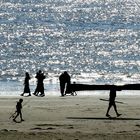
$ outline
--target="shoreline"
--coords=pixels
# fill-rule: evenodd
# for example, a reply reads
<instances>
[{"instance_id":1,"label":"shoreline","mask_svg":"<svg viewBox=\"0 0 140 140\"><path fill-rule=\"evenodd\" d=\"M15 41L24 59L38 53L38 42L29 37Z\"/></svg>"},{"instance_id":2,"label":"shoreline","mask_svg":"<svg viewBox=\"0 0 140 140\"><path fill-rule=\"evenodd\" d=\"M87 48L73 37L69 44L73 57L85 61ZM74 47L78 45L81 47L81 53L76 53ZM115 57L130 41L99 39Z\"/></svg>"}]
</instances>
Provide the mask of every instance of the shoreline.
<instances>
[{"instance_id":1,"label":"shoreline","mask_svg":"<svg viewBox=\"0 0 140 140\"><path fill-rule=\"evenodd\" d=\"M91 90L87 91L86 90L84 91L79 91L75 92L77 93L77 96L108 96L110 91L108 90L97 90L89 91ZM122 91L117 91L117 95L120 96L140 96L140 91L138 90L124 90ZM23 97L19 95L24 91L6 91L4 92L0 92L0 97ZM45 97L52 97L50 96L55 97L60 97L61 95L60 91L59 90L53 91L49 90L51 91L46 91L45 89ZM71 96L70 94L67 94L66 97ZM35 97L34 96L31 92L31 97ZM29 94L28 93L26 94L25 95L25 96Z\"/></svg>"}]
</instances>

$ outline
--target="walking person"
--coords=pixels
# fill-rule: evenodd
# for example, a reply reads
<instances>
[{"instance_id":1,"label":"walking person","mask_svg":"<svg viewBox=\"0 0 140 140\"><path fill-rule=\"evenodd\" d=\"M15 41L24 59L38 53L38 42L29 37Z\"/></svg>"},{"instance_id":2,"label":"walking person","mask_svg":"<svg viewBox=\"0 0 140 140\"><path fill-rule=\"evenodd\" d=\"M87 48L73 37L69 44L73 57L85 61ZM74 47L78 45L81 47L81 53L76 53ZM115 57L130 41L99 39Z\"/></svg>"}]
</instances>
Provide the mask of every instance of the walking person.
<instances>
[{"instance_id":1,"label":"walking person","mask_svg":"<svg viewBox=\"0 0 140 140\"><path fill-rule=\"evenodd\" d=\"M71 80L70 76L67 72L66 70L65 72L60 75L59 78L60 84L60 88L61 96L63 96L67 93L65 92L69 92L70 88Z\"/></svg>"},{"instance_id":2,"label":"walking person","mask_svg":"<svg viewBox=\"0 0 140 140\"><path fill-rule=\"evenodd\" d=\"M22 94L20 95L23 96L24 96L25 92L26 93L30 94L27 96L31 96L29 85L30 76L28 72L26 72L25 75L24 86L24 90Z\"/></svg>"},{"instance_id":3,"label":"walking person","mask_svg":"<svg viewBox=\"0 0 140 140\"><path fill-rule=\"evenodd\" d=\"M116 90L114 85L112 89L111 87L110 93L109 104L106 114L107 117L111 117L109 114L109 112L112 106L113 106L117 116L118 117L123 114L119 114L117 110L117 107L115 102L116 94Z\"/></svg>"},{"instance_id":4,"label":"walking person","mask_svg":"<svg viewBox=\"0 0 140 140\"><path fill-rule=\"evenodd\" d=\"M65 84L65 80L64 73L63 73L59 76L60 86L60 90L61 96L64 96Z\"/></svg>"},{"instance_id":5,"label":"walking person","mask_svg":"<svg viewBox=\"0 0 140 140\"><path fill-rule=\"evenodd\" d=\"M46 77L42 71L40 69L39 72L38 71L35 78L37 79L37 86L34 93L32 93L36 96L41 96L41 97L45 96L44 91L44 83L43 82ZM41 93L40 95L38 94Z\"/></svg>"},{"instance_id":6,"label":"walking person","mask_svg":"<svg viewBox=\"0 0 140 140\"><path fill-rule=\"evenodd\" d=\"M19 99L18 103L17 101L16 110L16 115L13 119L14 122L16 122L16 119L19 115L22 123L23 120L24 121L22 117L22 110L21 112L22 108L22 105L23 99Z\"/></svg>"}]
</instances>

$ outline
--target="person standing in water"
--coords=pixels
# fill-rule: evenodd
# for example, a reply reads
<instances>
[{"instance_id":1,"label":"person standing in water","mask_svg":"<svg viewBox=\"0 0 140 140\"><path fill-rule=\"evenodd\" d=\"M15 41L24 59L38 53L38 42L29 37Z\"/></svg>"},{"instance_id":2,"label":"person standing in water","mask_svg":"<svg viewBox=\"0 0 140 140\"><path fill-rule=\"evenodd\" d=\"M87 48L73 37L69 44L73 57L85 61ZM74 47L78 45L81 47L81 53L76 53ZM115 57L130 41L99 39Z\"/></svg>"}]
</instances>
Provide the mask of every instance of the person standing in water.
<instances>
[{"instance_id":1,"label":"person standing in water","mask_svg":"<svg viewBox=\"0 0 140 140\"><path fill-rule=\"evenodd\" d=\"M28 97L29 96L31 96L29 85L30 76L28 72L25 73L24 87L24 92L20 95L23 96L24 96L25 93L29 93Z\"/></svg>"},{"instance_id":2,"label":"person standing in water","mask_svg":"<svg viewBox=\"0 0 140 140\"><path fill-rule=\"evenodd\" d=\"M106 114L107 117L111 117L109 114L110 108L113 106L117 116L118 117L123 114L119 114L117 110L117 107L115 102L116 94L116 90L114 85L113 88L110 89L110 93L109 104Z\"/></svg>"}]
</instances>

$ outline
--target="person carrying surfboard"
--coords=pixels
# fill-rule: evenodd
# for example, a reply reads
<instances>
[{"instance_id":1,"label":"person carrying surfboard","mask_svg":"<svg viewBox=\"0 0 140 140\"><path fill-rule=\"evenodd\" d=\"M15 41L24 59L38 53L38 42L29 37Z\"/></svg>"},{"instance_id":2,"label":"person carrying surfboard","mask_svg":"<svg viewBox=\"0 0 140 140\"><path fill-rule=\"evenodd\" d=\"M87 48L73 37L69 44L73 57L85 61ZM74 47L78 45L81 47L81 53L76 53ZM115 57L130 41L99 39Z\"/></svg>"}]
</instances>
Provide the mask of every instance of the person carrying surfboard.
<instances>
[{"instance_id":1,"label":"person carrying surfboard","mask_svg":"<svg viewBox=\"0 0 140 140\"><path fill-rule=\"evenodd\" d=\"M107 117L111 117L109 114L109 112L112 106L113 106L116 113L117 117L121 116L123 114L119 114L117 110L117 107L115 102L116 94L116 90L114 85L110 90L109 104L106 114Z\"/></svg>"}]
</instances>

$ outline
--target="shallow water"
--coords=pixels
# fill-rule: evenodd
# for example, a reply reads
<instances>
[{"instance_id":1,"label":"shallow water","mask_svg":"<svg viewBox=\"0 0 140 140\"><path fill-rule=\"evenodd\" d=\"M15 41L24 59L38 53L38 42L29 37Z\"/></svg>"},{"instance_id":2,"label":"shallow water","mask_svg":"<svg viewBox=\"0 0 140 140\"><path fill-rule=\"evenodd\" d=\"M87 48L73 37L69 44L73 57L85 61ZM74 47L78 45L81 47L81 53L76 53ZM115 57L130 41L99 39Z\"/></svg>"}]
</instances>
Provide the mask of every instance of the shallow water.
<instances>
[{"instance_id":1,"label":"shallow water","mask_svg":"<svg viewBox=\"0 0 140 140\"><path fill-rule=\"evenodd\" d=\"M22 92L23 94L24 85L23 87L23 82L17 81L0 81L0 96L19 96ZM45 89L44 91L46 96L59 96L57 97L61 96L60 91L59 83L46 82L45 84L44 82L44 89ZM94 91L77 91L77 96L95 96L97 95L102 97L104 96L108 96L110 91L106 90L107 91L96 90ZM140 95L140 91L132 90L124 90L122 91L117 91L117 93L118 97L126 95L132 95L132 96L136 95ZM34 92L36 87L36 83L32 82L30 84L30 88L32 94ZM88 83L86 84L90 84L92 83ZM27 95L29 94L25 94L25 96ZM67 94L68 96L71 94Z\"/></svg>"}]
</instances>

